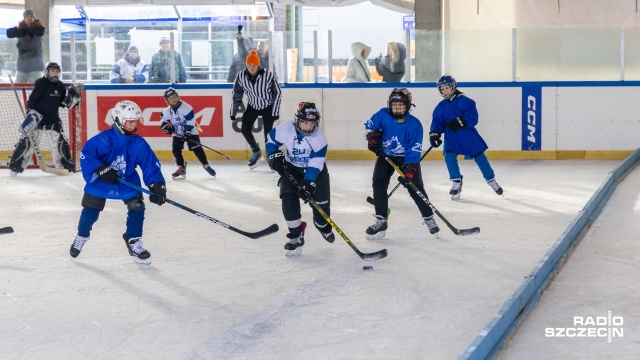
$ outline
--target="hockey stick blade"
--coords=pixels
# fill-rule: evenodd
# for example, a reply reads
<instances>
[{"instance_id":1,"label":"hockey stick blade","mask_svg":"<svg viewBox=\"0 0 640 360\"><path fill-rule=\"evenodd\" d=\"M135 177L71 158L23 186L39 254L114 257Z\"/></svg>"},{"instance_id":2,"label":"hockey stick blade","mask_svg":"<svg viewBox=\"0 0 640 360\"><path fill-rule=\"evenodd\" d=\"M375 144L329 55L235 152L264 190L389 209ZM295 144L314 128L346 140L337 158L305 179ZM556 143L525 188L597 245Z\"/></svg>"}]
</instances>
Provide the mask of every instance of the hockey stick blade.
<instances>
[{"instance_id":1,"label":"hockey stick blade","mask_svg":"<svg viewBox=\"0 0 640 360\"><path fill-rule=\"evenodd\" d=\"M9 234L14 232L13 228L11 227L2 227L4 228L0 228L0 235Z\"/></svg>"},{"instance_id":2,"label":"hockey stick blade","mask_svg":"<svg viewBox=\"0 0 640 360\"><path fill-rule=\"evenodd\" d=\"M382 249L382 250L372 253L363 253L358 250L357 252L358 254L363 260L368 261L373 261L378 260L384 258L388 255L388 251L386 249Z\"/></svg>"},{"instance_id":3,"label":"hockey stick blade","mask_svg":"<svg viewBox=\"0 0 640 360\"><path fill-rule=\"evenodd\" d=\"M253 239L257 239L271 234L276 232L280 229L277 224L273 224L265 229L257 232L247 232L234 227L221 221L176 202L167 198L166 202L195 215L230 230L250 238ZM126 181L126 180L119 178L118 180L119 182L149 195L153 195L153 193L148 190Z\"/></svg>"},{"instance_id":4,"label":"hockey stick blade","mask_svg":"<svg viewBox=\"0 0 640 360\"><path fill-rule=\"evenodd\" d=\"M432 208L436 214L456 235L463 236L475 235L481 232L479 227L475 227L467 229L458 229L453 226L439 211L432 206Z\"/></svg>"}]
</instances>

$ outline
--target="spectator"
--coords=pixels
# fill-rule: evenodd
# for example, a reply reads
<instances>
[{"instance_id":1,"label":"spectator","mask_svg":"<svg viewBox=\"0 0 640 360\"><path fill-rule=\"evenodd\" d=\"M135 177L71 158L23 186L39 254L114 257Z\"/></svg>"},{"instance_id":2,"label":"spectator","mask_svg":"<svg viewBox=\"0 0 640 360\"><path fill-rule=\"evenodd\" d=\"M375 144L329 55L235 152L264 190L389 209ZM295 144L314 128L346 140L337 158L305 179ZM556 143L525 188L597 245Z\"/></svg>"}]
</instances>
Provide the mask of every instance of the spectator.
<instances>
[{"instance_id":1,"label":"spectator","mask_svg":"<svg viewBox=\"0 0 640 360\"><path fill-rule=\"evenodd\" d=\"M130 45L127 51L123 56L112 68L110 75L110 83L143 83L148 81L149 73L147 65L144 62L139 55L138 47L134 45Z\"/></svg>"},{"instance_id":2,"label":"spectator","mask_svg":"<svg viewBox=\"0 0 640 360\"><path fill-rule=\"evenodd\" d=\"M160 40L160 48L159 52L153 55L152 59L150 72L151 78L151 82L160 83L166 83L171 82L171 45L170 40L167 36L163 36ZM174 50L175 58L175 83L185 83L187 80L186 70L180 53Z\"/></svg>"},{"instance_id":3,"label":"spectator","mask_svg":"<svg viewBox=\"0 0 640 360\"><path fill-rule=\"evenodd\" d=\"M33 10L25 10L23 13L23 20L15 27L6 30L6 36L9 38L18 38L16 46L18 48L17 71L16 82L21 83L33 83L42 76L42 70L44 66L42 48L42 37L45 32L45 26L40 20L36 19Z\"/></svg>"},{"instance_id":4,"label":"spectator","mask_svg":"<svg viewBox=\"0 0 640 360\"><path fill-rule=\"evenodd\" d=\"M382 54L374 60L376 71L379 75L383 77L383 82L401 82L405 72L406 47L402 43L398 43L394 41L387 42L387 53L383 60Z\"/></svg>"},{"instance_id":5,"label":"spectator","mask_svg":"<svg viewBox=\"0 0 640 360\"><path fill-rule=\"evenodd\" d=\"M234 54L233 61L229 69L229 74L226 82L233 83L238 73L246 68L246 59L250 51L254 50L254 41L252 37L243 37L242 31L238 31L236 35L237 39L238 53ZM268 66L263 66L263 68L268 69ZM260 58L261 62L262 64L262 58ZM268 59L267 62L268 65Z\"/></svg>"},{"instance_id":6,"label":"spectator","mask_svg":"<svg viewBox=\"0 0 640 360\"><path fill-rule=\"evenodd\" d=\"M360 42L355 42L351 44L352 58L349 59L347 66L344 82L371 82L371 75L367 60L372 48Z\"/></svg>"}]
</instances>

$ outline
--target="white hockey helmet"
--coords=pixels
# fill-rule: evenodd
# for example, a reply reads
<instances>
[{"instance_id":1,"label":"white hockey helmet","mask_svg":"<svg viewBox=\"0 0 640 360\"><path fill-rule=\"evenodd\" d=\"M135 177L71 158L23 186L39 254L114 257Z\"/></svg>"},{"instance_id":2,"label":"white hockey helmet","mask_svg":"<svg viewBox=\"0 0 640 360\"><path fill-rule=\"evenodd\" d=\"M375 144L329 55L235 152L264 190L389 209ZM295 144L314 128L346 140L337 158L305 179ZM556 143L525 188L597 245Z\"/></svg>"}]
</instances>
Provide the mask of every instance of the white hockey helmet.
<instances>
[{"instance_id":1,"label":"white hockey helmet","mask_svg":"<svg viewBox=\"0 0 640 360\"><path fill-rule=\"evenodd\" d=\"M125 100L117 103L111 111L111 117L113 122L113 126L119 130L123 134L131 136L137 135L139 131L138 126L143 122L142 112L137 104L129 100ZM132 122L131 125L127 123Z\"/></svg>"}]
</instances>

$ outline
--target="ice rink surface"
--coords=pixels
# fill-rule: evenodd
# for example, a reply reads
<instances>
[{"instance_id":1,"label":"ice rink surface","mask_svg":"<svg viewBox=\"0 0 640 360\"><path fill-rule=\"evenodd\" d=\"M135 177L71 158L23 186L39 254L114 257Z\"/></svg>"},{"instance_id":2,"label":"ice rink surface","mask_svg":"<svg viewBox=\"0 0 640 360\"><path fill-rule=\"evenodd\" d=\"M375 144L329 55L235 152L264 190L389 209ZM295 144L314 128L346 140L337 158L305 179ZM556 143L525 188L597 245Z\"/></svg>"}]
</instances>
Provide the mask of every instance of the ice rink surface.
<instances>
[{"instance_id":1,"label":"ice rink surface","mask_svg":"<svg viewBox=\"0 0 640 360\"><path fill-rule=\"evenodd\" d=\"M457 228L481 227L478 236L456 237L439 218L440 238L429 234L415 205L402 187L390 199L389 229L384 239L369 241L364 238L365 228L373 223L373 207L365 201L371 194L372 161L328 161L332 187L332 219L363 253L388 248L389 257L373 262L363 262L338 234L334 244L326 243L311 224L310 208L303 207L303 219L310 223L302 256L285 258L286 227L278 198L277 176L264 164L250 172L245 161L212 161L218 176L214 180L193 160L186 180L171 181L174 164L163 161L163 172L168 181L168 198L246 231L257 231L277 222L281 231L262 239L249 239L173 206L146 203L144 246L151 252L152 265L137 265L131 260L121 236L125 229L126 207L121 201L109 201L79 257L72 261L68 252L76 233L84 182L79 174L61 177L30 169L14 179L5 168L0 171L0 227L12 226L16 233L0 236L0 354L6 359L455 359L465 350L570 223L619 161L491 161L506 196L497 196L484 181L473 161L461 161L464 183L461 201L452 201L448 194L450 185L443 161L422 161L427 191L434 205ZM585 266L569 263L564 270L602 283L585 285L582 279L561 275L555 282L569 281L574 288L552 284L549 298L571 299L571 304L541 305L533 313L532 322L544 306L553 306L553 320L538 320L542 327L569 324L574 311L594 316L610 310L625 317L625 337L610 344L618 348L638 345L637 295L637 246L617 246L616 230L631 239L625 229L638 218L624 221L608 207L603 214L613 219L610 223L597 222L576 252L594 255ZM546 346L563 339L543 339L544 331L527 325L540 340L531 346L516 334L504 359L538 358L530 347ZM630 295L626 302L606 302L613 291ZM625 201L626 216L639 206ZM580 339L569 339L568 347L578 349ZM373 271L362 271L364 265L374 265ZM632 193L637 201L637 178ZM390 189L398 182L392 177Z\"/></svg>"}]
</instances>

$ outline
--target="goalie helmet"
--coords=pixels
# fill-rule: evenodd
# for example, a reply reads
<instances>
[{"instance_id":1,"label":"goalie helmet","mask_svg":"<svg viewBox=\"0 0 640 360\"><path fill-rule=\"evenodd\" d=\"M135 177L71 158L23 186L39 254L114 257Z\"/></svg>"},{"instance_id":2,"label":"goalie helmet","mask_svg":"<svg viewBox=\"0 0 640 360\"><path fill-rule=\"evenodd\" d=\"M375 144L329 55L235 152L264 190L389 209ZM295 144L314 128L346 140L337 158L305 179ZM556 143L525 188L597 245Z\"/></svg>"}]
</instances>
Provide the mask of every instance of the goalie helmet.
<instances>
[{"instance_id":1,"label":"goalie helmet","mask_svg":"<svg viewBox=\"0 0 640 360\"><path fill-rule=\"evenodd\" d=\"M61 69L60 65L54 62L48 62L45 67L44 72L44 76L49 80L52 82L55 82L59 80ZM56 76L50 76L49 72L55 69L59 70L58 71L58 75Z\"/></svg>"},{"instance_id":2,"label":"goalie helmet","mask_svg":"<svg viewBox=\"0 0 640 360\"><path fill-rule=\"evenodd\" d=\"M179 107L181 103L180 97L178 93L174 88L170 87L164 91L164 99L166 103L170 106L175 107ZM174 105L170 104L168 100L172 95L176 95L178 100L179 101L175 104Z\"/></svg>"},{"instance_id":3,"label":"goalie helmet","mask_svg":"<svg viewBox=\"0 0 640 360\"><path fill-rule=\"evenodd\" d=\"M451 99L454 95L457 89L457 83L455 79L450 75L442 75L437 82L437 87L442 97L447 100Z\"/></svg>"},{"instance_id":4,"label":"goalie helmet","mask_svg":"<svg viewBox=\"0 0 640 360\"><path fill-rule=\"evenodd\" d=\"M295 116L294 122L296 130L301 134L305 136L309 136L315 133L318 129L319 121L321 117L319 112L316 107L315 103L309 102L301 102L298 106ZM302 122L313 122L314 124L312 130L304 130L300 127Z\"/></svg>"},{"instance_id":5,"label":"goalie helmet","mask_svg":"<svg viewBox=\"0 0 640 360\"><path fill-rule=\"evenodd\" d=\"M125 100L117 103L111 111L111 117L113 122L113 126L119 130L124 135L134 136L138 134L138 127L142 122L143 119L141 110L137 104L129 100Z\"/></svg>"},{"instance_id":6,"label":"goalie helmet","mask_svg":"<svg viewBox=\"0 0 640 360\"><path fill-rule=\"evenodd\" d=\"M412 106L414 106L412 103L412 96L410 91L406 88L394 88L389 96L387 105L389 113L396 119L401 119L405 118L410 111ZM392 104L395 102L399 102L405 104L405 109L404 113L399 114L392 111Z\"/></svg>"}]
</instances>

